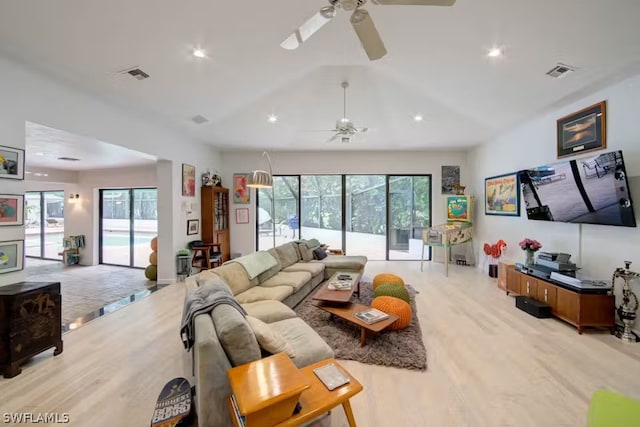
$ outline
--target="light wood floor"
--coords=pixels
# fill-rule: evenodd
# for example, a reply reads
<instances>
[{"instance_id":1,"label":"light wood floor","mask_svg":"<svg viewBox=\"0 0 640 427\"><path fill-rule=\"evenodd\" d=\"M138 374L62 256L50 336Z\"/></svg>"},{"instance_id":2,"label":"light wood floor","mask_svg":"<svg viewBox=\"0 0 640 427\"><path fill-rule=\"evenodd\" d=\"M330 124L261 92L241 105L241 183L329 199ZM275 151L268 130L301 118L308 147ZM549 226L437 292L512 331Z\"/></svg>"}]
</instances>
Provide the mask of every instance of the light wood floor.
<instances>
[{"instance_id":1,"label":"light wood floor","mask_svg":"<svg viewBox=\"0 0 640 427\"><path fill-rule=\"evenodd\" d=\"M516 309L512 297L507 297L486 275L471 267L451 266L448 280L442 276L442 265L428 263L421 274L418 262L368 262L365 278L386 271L397 273L421 292L416 297L429 368L425 373L341 361L364 385L364 391L351 400L357 424L364 427L447 426L546 426L585 426L590 395L601 386L640 400L640 345L624 344L605 332L589 332L579 336L575 328L555 319L536 319ZM68 412L73 426L148 426L158 393L165 382L176 376L189 376L190 370L178 333L184 290L179 284L169 286L140 301L64 335L65 353L54 358L51 351L43 353L23 368L23 373L12 379L0 379L0 412ZM346 417L338 407L331 415L315 423L316 427L347 426Z\"/></svg>"}]
</instances>

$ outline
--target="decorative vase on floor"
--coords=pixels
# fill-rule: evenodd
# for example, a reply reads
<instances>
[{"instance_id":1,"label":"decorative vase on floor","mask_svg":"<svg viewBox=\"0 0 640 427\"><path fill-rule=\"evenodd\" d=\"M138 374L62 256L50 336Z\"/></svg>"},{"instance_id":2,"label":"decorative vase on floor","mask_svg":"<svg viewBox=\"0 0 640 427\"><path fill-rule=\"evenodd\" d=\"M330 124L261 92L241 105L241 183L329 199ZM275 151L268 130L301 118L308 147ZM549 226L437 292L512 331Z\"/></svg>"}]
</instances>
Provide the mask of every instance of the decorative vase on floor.
<instances>
[{"instance_id":1,"label":"decorative vase on floor","mask_svg":"<svg viewBox=\"0 0 640 427\"><path fill-rule=\"evenodd\" d=\"M534 257L535 251L527 250L526 251L526 257L525 266L531 266L535 263L535 259Z\"/></svg>"},{"instance_id":2,"label":"decorative vase on floor","mask_svg":"<svg viewBox=\"0 0 640 427\"><path fill-rule=\"evenodd\" d=\"M496 264L489 264L489 273L488 271L489 277L496 278L498 277L498 265Z\"/></svg>"}]
</instances>

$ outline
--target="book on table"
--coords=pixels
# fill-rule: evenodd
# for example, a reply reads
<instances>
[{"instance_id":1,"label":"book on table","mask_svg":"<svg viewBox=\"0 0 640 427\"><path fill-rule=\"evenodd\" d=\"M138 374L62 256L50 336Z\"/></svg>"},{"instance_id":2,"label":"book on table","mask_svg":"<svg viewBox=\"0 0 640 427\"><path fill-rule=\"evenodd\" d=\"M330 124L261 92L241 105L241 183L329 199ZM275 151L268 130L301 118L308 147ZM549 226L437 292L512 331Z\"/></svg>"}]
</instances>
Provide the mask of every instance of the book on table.
<instances>
[{"instance_id":1,"label":"book on table","mask_svg":"<svg viewBox=\"0 0 640 427\"><path fill-rule=\"evenodd\" d=\"M351 282L342 280L334 280L328 283L328 289L333 290L350 290L352 286Z\"/></svg>"},{"instance_id":2,"label":"book on table","mask_svg":"<svg viewBox=\"0 0 640 427\"><path fill-rule=\"evenodd\" d=\"M371 308L354 314L359 319L368 324L372 324L383 320L388 318L389 316L388 314L374 308Z\"/></svg>"},{"instance_id":3,"label":"book on table","mask_svg":"<svg viewBox=\"0 0 640 427\"><path fill-rule=\"evenodd\" d=\"M316 375L330 391L350 382L349 378L338 368L332 362L327 364L313 370Z\"/></svg>"}]
</instances>

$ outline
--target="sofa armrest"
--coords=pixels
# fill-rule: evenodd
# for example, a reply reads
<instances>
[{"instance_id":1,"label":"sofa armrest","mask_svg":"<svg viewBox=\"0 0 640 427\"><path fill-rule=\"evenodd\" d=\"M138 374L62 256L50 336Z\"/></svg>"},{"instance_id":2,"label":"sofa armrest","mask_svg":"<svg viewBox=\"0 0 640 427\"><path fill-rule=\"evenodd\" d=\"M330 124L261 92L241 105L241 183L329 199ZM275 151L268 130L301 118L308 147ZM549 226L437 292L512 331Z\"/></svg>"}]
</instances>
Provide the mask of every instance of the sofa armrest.
<instances>
[{"instance_id":1,"label":"sofa armrest","mask_svg":"<svg viewBox=\"0 0 640 427\"><path fill-rule=\"evenodd\" d=\"M193 349L194 355L196 394L196 408L200 427L228 427L232 426L226 399L231 393L226 371L232 367L218 339L211 316L207 314L200 314L195 319L195 343Z\"/></svg>"}]
</instances>

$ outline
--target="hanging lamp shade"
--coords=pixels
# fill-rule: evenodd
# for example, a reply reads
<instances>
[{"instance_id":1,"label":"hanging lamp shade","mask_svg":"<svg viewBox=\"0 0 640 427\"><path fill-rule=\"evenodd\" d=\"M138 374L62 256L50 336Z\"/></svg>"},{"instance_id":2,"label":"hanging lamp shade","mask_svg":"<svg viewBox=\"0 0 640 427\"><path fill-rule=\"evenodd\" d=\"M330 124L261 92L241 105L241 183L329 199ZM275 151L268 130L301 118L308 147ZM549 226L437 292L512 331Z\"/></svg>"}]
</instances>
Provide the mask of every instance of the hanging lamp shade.
<instances>
[{"instance_id":1,"label":"hanging lamp shade","mask_svg":"<svg viewBox=\"0 0 640 427\"><path fill-rule=\"evenodd\" d=\"M269 172L261 170L254 170L250 176L246 187L257 188L271 188L273 185L273 180L272 176Z\"/></svg>"},{"instance_id":2,"label":"hanging lamp shade","mask_svg":"<svg viewBox=\"0 0 640 427\"><path fill-rule=\"evenodd\" d=\"M273 188L273 181L272 166L270 157L267 152L263 152L262 157L267 161L269 172L262 170L254 170L249 177L247 187L254 188Z\"/></svg>"}]
</instances>

